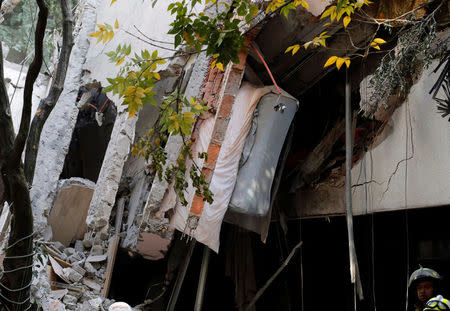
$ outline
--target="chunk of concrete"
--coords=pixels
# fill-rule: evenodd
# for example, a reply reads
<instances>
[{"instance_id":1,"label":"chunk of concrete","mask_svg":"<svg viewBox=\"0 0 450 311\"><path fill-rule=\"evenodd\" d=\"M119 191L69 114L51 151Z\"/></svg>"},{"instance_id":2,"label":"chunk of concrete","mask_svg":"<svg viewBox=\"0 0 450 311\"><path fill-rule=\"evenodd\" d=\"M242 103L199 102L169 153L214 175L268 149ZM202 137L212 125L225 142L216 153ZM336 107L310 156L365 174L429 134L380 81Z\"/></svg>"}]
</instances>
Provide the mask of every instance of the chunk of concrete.
<instances>
[{"instance_id":1,"label":"chunk of concrete","mask_svg":"<svg viewBox=\"0 0 450 311\"><path fill-rule=\"evenodd\" d=\"M88 278L84 278L82 281L82 283L91 289L97 292L100 292L101 288L101 285L93 279Z\"/></svg>"},{"instance_id":2,"label":"chunk of concrete","mask_svg":"<svg viewBox=\"0 0 450 311\"><path fill-rule=\"evenodd\" d=\"M86 260L86 262L93 263L97 263L102 262L107 260L108 254L105 254L101 255L93 255L89 256Z\"/></svg>"},{"instance_id":3,"label":"chunk of concrete","mask_svg":"<svg viewBox=\"0 0 450 311\"><path fill-rule=\"evenodd\" d=\"M76 240L75 243L74 247L75 251L80 252L84 252L84 246L83 241L79 240Z\"/></svg>"},{"instance_id":4,"label":"chunk of concrete","mask_svg":"<svg viewBox=\"0 0 450 311\"><path fill-rule=\"evenodd\" d=\"M73 269L71 268L64 268L63 271L64 274L70 281L75 282L75 283L80 281L83 277L83 275L82 275Z\"/></svg>"},{"instance_id":5,"label":"chunk of concrete","mask_svg":"<svg viewBox=\"0 0 450 311\"><path fill-rule=\"evenodd\" d=\"M69 294L68 294L64 296L63 300L64 304L69 305L76 305L77 303L77 299L78 301L77 297L73 296Z\"/></svg>"},{"instance_id":6,"label":"chunk of concrete","mask_svg":"<svg viewBox=\"0 0 450 311\"><path fill-rule=\"evenodd\" d=\"M98 309L102 303L102 298L98 297L93 299L92 299L87 302L93 307Z\"/></svg>"},{"instance_id":7,"label":"chunk of concrete","mask_svg":"<svg viewBox=\"0 0 450 311\"><path fill-rule=\"evenodd\" d=\"M54 299L61 300L67 293L68 295L68 289L62 289L60 290L53 290L51 291L51 295Z\"/></svg>"},{"instance_id":8,"label":"chunk of concrete","mask_svg":"<svg viewBox=\"0 0 450 311\"><path fill-rule=\"evenodd\" d=\"M92 246L90 254L92 256L102 255L104 254L104 250L102 246L100 245L95 245L93 246Z\"/></svg>"}]
</instances>

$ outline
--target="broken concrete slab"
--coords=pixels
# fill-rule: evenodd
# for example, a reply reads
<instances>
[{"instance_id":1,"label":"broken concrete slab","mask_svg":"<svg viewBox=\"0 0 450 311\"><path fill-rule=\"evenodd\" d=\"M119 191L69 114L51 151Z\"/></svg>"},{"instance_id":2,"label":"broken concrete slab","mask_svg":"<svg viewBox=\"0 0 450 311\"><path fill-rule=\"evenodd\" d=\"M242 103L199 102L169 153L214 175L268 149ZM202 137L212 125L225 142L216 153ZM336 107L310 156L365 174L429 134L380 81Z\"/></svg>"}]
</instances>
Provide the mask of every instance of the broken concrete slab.
<instances>
[{"instance_id":1,"label":"broken concrete slab","mask_svg":"<svg viewBox=\"0 0 450 311\"><path fill-rule=\"evenodd\" d=\"M168 227L169 219L164 217L164 213L158 213L167 192L169 185L164 179L161 180L156 176L153 181L150 191L148 194L142 214L137 217L135 224L138 229L127 232L127 236L122 245L123 246L127 245L131 249L135 249L140 239L140 233L149 232L157 234L170 241L173 235L173 231ZM194 97L198 97L202 86L209 70L209 58L205 53L201 53L197 58L193 67L191 76L187 85L185 95L187 98ZM165 147L168 157L166 164L167 167L173 164L177 159L182 147L183 143L180 135L170 136Z\"/></svg>"},{"instance_id":2,"label":"broken concrete slab","mask_svg":"<svg viewBox=\"0 0 450 311\"><path fill-rule=\"evenodd\" d=\"M97 263L106 261L108 254L104 254L102 255L93 255L89 256L86 260L86 262L93 263Z\"/></svg>"},{"instance_id":3,"label":"broken concrete slab","mask_svg":"<svg viewBox=\"0 0 450 311\"><path fill-rule=\"evenodd\" d=\"M55 203L52 209L48 220L53 232L53 240L58 241L67 246L74 239L82 239L88 228L85 223L88 211L89 205L91 201L94 190L95 184L89 180L78 178L73 178L61 181Z\"/></svg>"},{"instance_id":4,"label":"broken concrete slab","mask_svg":"<svg viewBox=\"0 0 450 311\"><path fill-rule=\"evenodd\" d=\"M88 278L84 278L82 281L83 284L87 286L94 291L98 293L100 292L102 287L101 286L98 282L93 279Z\"/></svg>"},{"instance_id":5,"label":"broken concrete slab","mask_svg":"<svg viewBox=\"0 0 450 311\"><path fill-rule=\"evenodd\" d=\"M52 289L51 294L54 299L61 300L68 292L68 290L66 289L62 289L60 290L53 290Z\"/></svg>"},{"instance_id":6,"label":"broken concrete slab","mask_svg":"<svg viewBox=\"0 0 450 311\"><path fill-rule=\"evenodd\" d=\"M104 254L104 250L102 246L100 245L96 245L92 246L90 254L91 256L95 256L102 255Z\"/></svg>"},{"instance_id":7,"label":"broken concrete slab","mask_svg":"<svg viewBox=\"0 0 450 311\"><path fill-rule=\"evenodd\" d=\"M114 205L119 184L124 164L129 154L132 142L134 141L135 125L137 120L136 116L129 118L128 113L124 106L119 106L117 115L110 142L107 149L104 160L90 206L86 223L90 228L97 229L107 226L108 224L112 209Z\"/></svg>"},{"instance_id":8,"label":"broken concrete slab","mask_svg":"<svg viewBox=\"0 0 450 311\"><path fill-rule=\"evenodd\" d=\"M64 268L63 270L63 274L67 277L66 278L70 280L70 281L75 283L80 281L83 277L83 275L82 275L75 270L71 268Z\"/></svg>"},{"instance_id":9,"label":"broken concrete slab","mask_svg":"<svg viewBox=\"0 0 450 311\"><path fill-rule=\"evenodd\" d=\"M33 211L35 231L43 233L46 233L46 239L51 238L50 228L47 222L47 218L53 205L57 192L57 188L59 177L63 169L65 159L69 146L79 110L77 108L75 104L79 90L82 84L83 68L90 43L88 34L95 30L97 0L87 0L79 4L81 14L74 28L79 31L75 40L70 59L63 91L56 105L44 126L41 136L36 164L36 167L46 168L44 169L36 170L30 196L33 203ZM79 27L82 23L83 27Z\"/></svg>"}]
</instances>

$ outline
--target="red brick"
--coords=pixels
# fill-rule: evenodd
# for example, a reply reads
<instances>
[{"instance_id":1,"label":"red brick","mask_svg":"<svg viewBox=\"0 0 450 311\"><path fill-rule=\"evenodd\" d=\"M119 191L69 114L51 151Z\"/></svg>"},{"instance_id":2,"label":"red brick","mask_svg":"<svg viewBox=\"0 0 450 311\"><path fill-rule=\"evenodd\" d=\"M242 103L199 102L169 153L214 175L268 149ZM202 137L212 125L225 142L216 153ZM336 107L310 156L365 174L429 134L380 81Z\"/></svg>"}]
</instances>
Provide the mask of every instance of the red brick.
<instances>
[{"instance_id":1,"label":"red brick","mask_svg":"<svg viewBox=\"0 0 450 311\"><path fill-rule=\"evenodd\" d=\"M210 183L211 180L214 172L214 170L210 168L206 167L205 166L202 170L203 175L204 175L207 182Z\"/></svg>"},{"instance_id":2,"label":"red brick","mask_svg":"<svg viewBox=\"0 0 450 311\"><path fill-rule=\"evenodd\" d=\"M191 214L198 216L199 216L203 213L202 212L205 202L204 202L202 197L195 195L191 206L190 213Z\"/></svg>"},{"instance_id":3,"label":"red brick","mask_svg":"<svg viewBox=\"0 0 450 311\"><path fill-rule=\"evenodd\" d=\"M209 166L215 168L215 167L218 157L221 147L220 145L215 143L211 142L208 148L207 155L208 153L208 161L205 163Z\"/></svg>"},{"instance_id":4,"label":"red brick","mask_svg":"<svg viewBox=\"0 0 450 311\"><path fill-rule=\"evenodd\" d=\"M220 117L226 117L230 116L233 106L235 100L235 96L227 94L223 97L218 115Z\"/></svg>"},{"instance_id":5,"label":"red brick","mask_svg":"<svg viewBox=\"0 0 450 311\"><path fill-rule=\"evenodd\" d=\"M246 64L247 54L248 56L248 51L241 50L243 51L239 52L239 63L233 64L233 69L240 70L244 70Z\"/></svg>"},{"instance_id":6,"label":"red brick","mask_svg":"<svg viewBox=\"0 0 450 311\"><path fill-rule=\"evenodd\" d=\"M222 81L223 77L223 73L218 73L216 77L214 82L214 86L212 91L215 95L218 92L221 86Z\"/></svg>"},{"instance_id":7,"label":"red brick","mask_svg":"<svg viewBox=\"0 0 450 311\"><path fill-rule=\"evenodd\" d=\"M208 82L212 82L214 81L218 71L218 69L216 68L212 69L212 70L210 69L207 80Z\"/></svg>"}]
</instances>

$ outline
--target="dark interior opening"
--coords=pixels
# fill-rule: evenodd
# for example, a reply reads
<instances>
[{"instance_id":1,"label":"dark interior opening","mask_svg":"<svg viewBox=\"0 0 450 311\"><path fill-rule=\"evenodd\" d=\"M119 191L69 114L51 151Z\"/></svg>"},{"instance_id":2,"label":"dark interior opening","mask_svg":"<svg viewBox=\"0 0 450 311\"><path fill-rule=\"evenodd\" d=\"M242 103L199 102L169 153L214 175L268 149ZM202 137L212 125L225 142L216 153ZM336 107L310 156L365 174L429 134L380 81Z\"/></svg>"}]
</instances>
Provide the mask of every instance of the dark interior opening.
<instances>
[{"instance_id":1,"label":"dark interior opening","mask_svg":"<svg viewBox=\"0 0 450 311\"><path fill-rule=\"evenodd\" d=\"M246 302L250 301L257 290L261 288L285 260L294 246L302 239L303 245L280 275L274 281L256 303L256 311L287 310L326 310L332 308L349 311L353 310L353 287L350 282L347 231L345 216L288 221L286 235L278 222L272 222L267 242L263 245L259 236L225 223L222 228L221 248L219 254L211 253L202 310L237 311L235 293L245 290ZM410 274L421 265L435 269L444 277L442 289L445 296L450 291L450 233L447 229L447 220L450 215L450 207L440 207L388 212L354 217L355 242L365 299L358 303L358 310L366 311L379 310L405 310L407 280ZM130 257L128 252L120 251L115 266L110 298L125 301L132 305L140 304L144 299L158 296L163 286L168 260L149 261L137 256ZM203 252L203 244L197 243L191 259L175 310L192 310L194 306ZM176 275L165 294L157 303L149 306L148 310L166 310ZM250 253L251 260L234 261L240 271L233 275L229 273L233 260L242 250L245 258ZM240 278L242 284L252 284L254 278L253 286L235 288L235 277ZM239 233L249 239L243 244ZM233 244L247 247L233 249Z\"/></svg>"},{"instance_id":2,"label":"dark interior opening","mask_svg":"<svg viewBox=\"0 0 450 311\"><path fill-rule=\"evenodd\" d=\"M109 143L117 112L115 105L103 92L101 88L97 88L90 90L81 88L76 102L81 105L67 156L66 156L63 170L59 179L67 179L73 177L78 177L87 179L96 182L101 168L107 147Z\"/></svg>"}]
</instances>

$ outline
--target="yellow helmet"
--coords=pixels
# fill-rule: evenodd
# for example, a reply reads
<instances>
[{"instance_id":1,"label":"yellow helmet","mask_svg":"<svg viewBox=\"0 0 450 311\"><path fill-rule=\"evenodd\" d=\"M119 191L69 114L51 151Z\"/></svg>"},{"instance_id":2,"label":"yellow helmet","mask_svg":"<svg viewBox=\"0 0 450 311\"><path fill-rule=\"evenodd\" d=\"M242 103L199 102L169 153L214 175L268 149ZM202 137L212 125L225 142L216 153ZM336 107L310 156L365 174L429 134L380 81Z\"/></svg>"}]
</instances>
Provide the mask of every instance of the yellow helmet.
<instances>
[{"instance_id":1,"label":"yellow helmet","mask_svg":"<svg viewBox=\"0 0 450 311\"><path fill-rule=\"evenodd\" d=\"M432 298L427 302L425 307L423 310L423 311L430 310L450 310L450 301L442 296L440 295L437 296Z\"/></svg>"}]
</instances>

